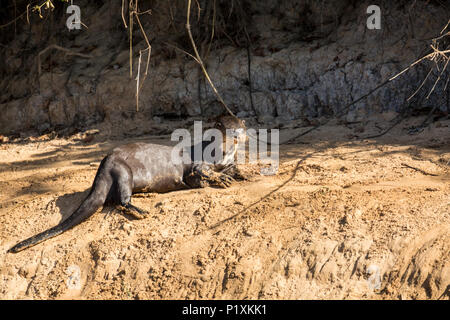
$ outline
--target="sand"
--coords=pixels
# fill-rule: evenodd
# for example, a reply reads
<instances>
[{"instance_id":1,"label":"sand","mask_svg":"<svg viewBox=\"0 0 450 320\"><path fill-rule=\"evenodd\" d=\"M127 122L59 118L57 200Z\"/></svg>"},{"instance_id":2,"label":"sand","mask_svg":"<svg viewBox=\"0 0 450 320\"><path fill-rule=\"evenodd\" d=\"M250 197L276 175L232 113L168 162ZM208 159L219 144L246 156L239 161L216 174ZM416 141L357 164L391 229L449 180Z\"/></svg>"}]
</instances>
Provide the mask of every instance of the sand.
<instances>
[{"instance_id":1,"label":"sand","mask_svg":"<svg viewBox=\"0 0 450 320\"><path fill-rule=\"evenodd\" d=\"M147 141L169 144L169 136L109 137L101 134L86 137L79 134L62 138L39 138L0 144L0 298L5 299L376 299L449 299L450 271L450 119L436 122L419 134L409 135L406 129L424 119L414 118L400 124L382 138L364 139L367 135L378 132L384 124L380 119L345 125L334 122L281 148L280 170L276 176L262 176L253 166L242 167L248 180L235 182L229 189L208 188L157 194L137 194L132 203L150 212L148 219L136 220L110 207L106 207L81 224L59 236L17 254L5 253L15 243L55 225L74 211L87 194L101 159L115 146L134 141ZM281 131L281 140L305 129L292 127Z\"/></svg>"}]
</instances>

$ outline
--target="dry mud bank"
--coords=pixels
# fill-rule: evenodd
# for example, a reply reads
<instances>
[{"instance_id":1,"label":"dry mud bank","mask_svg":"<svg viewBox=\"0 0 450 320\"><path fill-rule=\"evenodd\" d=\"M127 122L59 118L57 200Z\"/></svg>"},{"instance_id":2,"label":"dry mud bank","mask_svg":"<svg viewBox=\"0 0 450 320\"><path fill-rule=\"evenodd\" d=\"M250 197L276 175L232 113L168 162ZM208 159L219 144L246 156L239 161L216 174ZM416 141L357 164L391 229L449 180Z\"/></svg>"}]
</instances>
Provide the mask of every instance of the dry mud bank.
<instances>
[{"instance_id":1,"label":"dry mud bank","mask_svg":"<svg viewBox=\"0 0 450 320\"><path fill-rule=\"evenodd\" d=\"M280 170L276 176L262 176L250 170L249 179L226 189L209 188L158 194L137 195L133 202L151 213L146 220L133 220L107 207L80 225L55 238L17 254L7 254L6 250L18 241L56 224L71 213L83 199L94 177L98 163L107 151L117 145L136 140L168 143L168 136L150 136L105 140L102 135L82 140L77 136L25 143L0 144L0 297L6 299L161 299L207 298L254 299L448 299L450 280L449 240L450 212L450 120L439 121L418 135L410 136L403 129L422 120L413 119L380 138L367 140L354 138L363 135L357 125L329 125L293 144L282 146ZM281 137L291 135L298 129L282 130ZM377 129L372 122L367 128Z\"/></svg>"}]
</instances>

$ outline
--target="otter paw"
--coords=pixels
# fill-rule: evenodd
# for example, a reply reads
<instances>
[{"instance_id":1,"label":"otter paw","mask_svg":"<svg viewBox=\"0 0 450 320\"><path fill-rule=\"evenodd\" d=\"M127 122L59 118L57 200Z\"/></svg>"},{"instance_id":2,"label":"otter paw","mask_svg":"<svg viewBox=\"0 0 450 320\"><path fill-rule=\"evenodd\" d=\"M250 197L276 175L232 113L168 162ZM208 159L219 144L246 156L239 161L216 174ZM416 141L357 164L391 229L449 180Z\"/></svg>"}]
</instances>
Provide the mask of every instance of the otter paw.
<instances>
[{"instance_id":1,"label":"otter paw","mask_svg":"<svg viewBox=\"0 0 450 320\"><path fill-rule=\"evenodd\" d=\"M138 219L143 219L147 217L148 216L148 212L145 211L130 204L128 204L124 206L121 205L117 208L122 211L125 215L126 214L130 215Z\"/></svg>"},{"instance_id":2,"label":"otter paw","mask_svg":"<svg viewBox=\"0 0 450 320\"><path fill-rule=\"evenodd\" d=\"M231 185L235 180L230 176L226 174L219 174L216 180L217 181L217 185L223 188L226 188L231 186Z\"/></svg>"}]
</instances>

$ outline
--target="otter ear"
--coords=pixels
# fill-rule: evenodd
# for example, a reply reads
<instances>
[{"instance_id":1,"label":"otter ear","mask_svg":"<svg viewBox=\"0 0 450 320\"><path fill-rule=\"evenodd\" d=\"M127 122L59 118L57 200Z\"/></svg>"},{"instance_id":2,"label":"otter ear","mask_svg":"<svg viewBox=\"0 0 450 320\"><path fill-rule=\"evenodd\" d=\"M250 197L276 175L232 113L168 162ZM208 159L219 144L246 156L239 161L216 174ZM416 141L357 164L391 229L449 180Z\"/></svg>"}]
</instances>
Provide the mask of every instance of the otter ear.
<instances>
[{"instance_id":1,"label":"otter ear","mask_svg":"<svg viewBox=\"0 0 450 320\"><path fill-rule=\"evenodd\" d=\"M220 121L216 121L214 125L214 129L215 128L220 130L223 129L223 125Z\"/></svg>"}]
</instances>

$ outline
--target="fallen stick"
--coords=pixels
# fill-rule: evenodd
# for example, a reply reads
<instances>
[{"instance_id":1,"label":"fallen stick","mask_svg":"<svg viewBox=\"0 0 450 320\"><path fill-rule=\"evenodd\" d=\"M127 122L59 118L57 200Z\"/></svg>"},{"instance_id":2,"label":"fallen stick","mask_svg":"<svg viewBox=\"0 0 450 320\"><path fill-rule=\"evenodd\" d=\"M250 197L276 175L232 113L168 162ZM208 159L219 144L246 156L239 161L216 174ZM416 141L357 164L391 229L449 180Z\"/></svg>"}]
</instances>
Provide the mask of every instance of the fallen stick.
<instances>
[{"instance_id":1,"label":"fallen stick","mask_svg":"<svg viewBox=\"0 0 450 320\"><path fill-rule=\"evenodd\" d=\"M405 163L401 163L402 166L406 167L419 172L425 175L434 176L438 176L438 174L429 173L419 168L413 167Z\"/></svg>"}]
</instances>

